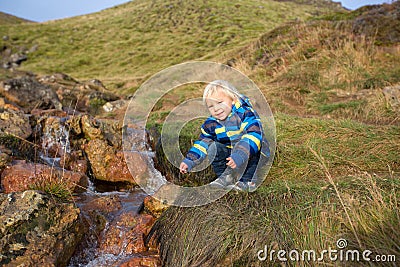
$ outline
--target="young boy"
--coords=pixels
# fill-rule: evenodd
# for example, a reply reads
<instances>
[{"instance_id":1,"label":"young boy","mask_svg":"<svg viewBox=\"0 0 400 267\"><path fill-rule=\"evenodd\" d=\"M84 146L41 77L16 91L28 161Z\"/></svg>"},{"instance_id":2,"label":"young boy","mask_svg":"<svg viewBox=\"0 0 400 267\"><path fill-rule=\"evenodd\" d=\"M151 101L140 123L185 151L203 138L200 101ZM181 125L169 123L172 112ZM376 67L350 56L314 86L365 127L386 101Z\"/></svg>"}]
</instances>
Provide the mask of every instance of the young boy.
<instances>
[{"instance_id":1,"label":"young boy","mask_svg":"<svg viewBox=\"0 0 400 267\"><path fill-rule=\"evenodd\" d=\"M203 94L203 100L210 112L211 116L207 118L201 127L201 133L199 138L188 152L186 157L180 165L180 172L185 173L189 171L196 165L200 164L208 154L216 154L212 162L212 167L219 178L212 182L211 185L219 187L232 188L239 191L254 191L258 185L256 184L257 178L255 174L260 157L269 157L269 147L268 143L263 135L261 121L247 98L239 93L234 87L227 82L222 80L216 80L207 85ZM233 170L237 173L242 173L240 180L235 184L233 184Z\"/></svg>"}]
</instances>

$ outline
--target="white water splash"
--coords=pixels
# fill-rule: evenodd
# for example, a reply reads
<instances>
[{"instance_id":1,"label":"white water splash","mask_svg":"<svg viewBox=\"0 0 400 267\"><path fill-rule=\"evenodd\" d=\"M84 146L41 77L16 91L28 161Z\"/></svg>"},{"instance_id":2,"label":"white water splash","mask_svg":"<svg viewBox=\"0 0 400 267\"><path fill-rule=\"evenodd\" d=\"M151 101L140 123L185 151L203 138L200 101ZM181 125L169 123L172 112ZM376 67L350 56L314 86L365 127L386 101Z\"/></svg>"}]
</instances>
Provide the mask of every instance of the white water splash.
<instances>
[{"instance_id":1,"label":"white water splash","mask_svg":"<svg viewBox=\"0 0 400 267\"><path fill-rule=\"evenodd\" d=\"M51 155L50 150L55 147L57 148L57 154L59 155L69 153L71 152L69 137L69 130L65 126L60 123L62 122L57 122L57 124L55 125L44 126L44 131L42 137L42 152L39 157L44 160L48 164L52 166L60 166L60 157L55 157Z\"/></svg>"},{"instance_id":2,"label":"white water splash","mask_svg":"<svg viewBox=\"0 0 400 267\"><path fill-rule=\"evenodd\" d=\"M45 127L44 132L42 138L42 147L44 152L45 150L45 154L47 157L49 149L54 146L59 146L61 150L65 153L71 153L69 137L69 132L66 128L65 126L60 124L58 127Z\"/></svg>"},{"instance_id":3,"label":"white water splash","mask_svg":"<svg viewBox=\"0 0 400 267\"><path fill-rule=\"evenodd\" d=\"M148 168L148 179L146 179L146 184L141 184L141 188L147 193L150 195L153 195L160 188L164 185L168 183L167 179L161 173L161 172L154 167L154 162L153 158L155 157L155 153L151 151L138 151L146 160L146 161Z\"/></svg>"}]
</instances>

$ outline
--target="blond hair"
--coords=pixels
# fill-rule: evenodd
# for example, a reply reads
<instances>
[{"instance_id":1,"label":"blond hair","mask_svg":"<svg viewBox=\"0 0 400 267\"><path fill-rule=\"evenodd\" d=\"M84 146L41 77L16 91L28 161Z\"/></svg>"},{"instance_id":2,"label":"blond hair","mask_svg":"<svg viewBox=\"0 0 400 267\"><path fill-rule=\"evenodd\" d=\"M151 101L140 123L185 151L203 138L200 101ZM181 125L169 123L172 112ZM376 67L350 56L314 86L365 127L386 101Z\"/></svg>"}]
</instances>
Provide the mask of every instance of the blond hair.
<instances>
[{"instance_id":1,"label":"blond hair","mask_svg":"<svg viewBox=\"0 0 400 267\"><path fill-rule=\"evenodd\" d=\"M230 97L234 100L238 99L242 96L241 95L234 86L227 82L228 81L221 80L217 80L210 82L205 88L203 94L203 103L206 103L205 100L218 91L221 91Z\"/></svg>"}]
</instances>

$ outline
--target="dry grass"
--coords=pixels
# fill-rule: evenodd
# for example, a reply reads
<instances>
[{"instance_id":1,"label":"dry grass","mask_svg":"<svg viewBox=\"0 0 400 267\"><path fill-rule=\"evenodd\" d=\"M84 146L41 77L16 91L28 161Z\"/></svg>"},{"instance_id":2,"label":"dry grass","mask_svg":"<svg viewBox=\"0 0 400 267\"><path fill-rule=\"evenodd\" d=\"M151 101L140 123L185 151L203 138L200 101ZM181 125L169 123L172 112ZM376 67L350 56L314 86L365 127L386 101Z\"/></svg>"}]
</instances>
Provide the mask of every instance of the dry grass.
<instances>
[{"instance_id":1,"label":"dry grass","mask_svg":"<svg viewBox=\"0 0 400 267\"><path fill-rule=\"evenodd\" d=\"M251 43L230 59L234 67L249 75L260 86L274 110L292 114L320 116L327 118L350 118L367 123L380 124L399 124L399 113L386 102L381 89L386 86L394 85L400 82L400 69L398 63L400 59L400 47L396 45L388 47L384 46L377 46L374 36L357 35L352 32L350 24L322 20L294 23L282 26L260 37L258 41Z\"/></svg>"},{"instance_id":2,"label":"dry grass","mask_svg":"<svg viewBox=\"0 0 400 267\"><path fill-rule=\"evenodd\" d=\"M276 181L251 194L240 194L230 193L216 202L203 207L189 208L171 208L164 213L153 228L152 236L161 242L161 256L167 266L215 266L218 262L225 266L275 266L280 261L258 261L257 252L266 246L270 249L281 250L314 250L318 253L327 248L336 249L336 241L340 238L346 238L351 248L370 249L376 255L380 253L400 256L398 248L400 244L400 239L394 235L399 231L398 196L399 183L395 181L376 177L366 181L364 174L350 179L344 180L334 188L330 183L312 184L304 184ZM316 266L322 263L312 262L289 262L289 266ZM360 198L356 198L349 192L359 194ZM327 259L323 262L327 265L333 264ZM361 262L360 265L368 266L368 262ZM340 197L342 204L337 205Z\"/></svg>"},{"instance_id":3,"label":"dry grass","mask_svg":"<svg viewBox=\"0 0 400 267\"><path fill-rule=\"evenodd\" d=\"M280 262L258 261L257 252L265 246L279 250L314 250L319 253L325 249L336 249L336 241L340 238L344 238L348 241L349 249L370 250L376 254L392 254L399 257L398 248L400 241L395 235L399 230L399 172L398 151L400 151L399 130L397 126L370 126L350 120L327 120L304 118L281 114L276 114L278 148L274 164L263 186L253 193L247 194L230 193L219 200L206 206L193 208L170 208L156 224L151 235L161 243L161 254L166 266L213 266L218 263L222 266L274 266ZM315 262L289 262L289 266L317 266ZM210 178L210 174L198 173L191 179L192 183L206 177ZM175 178L174 183L183 182ZM365 261L360 265L368 265Z\"/></svg>"}]
</instances>

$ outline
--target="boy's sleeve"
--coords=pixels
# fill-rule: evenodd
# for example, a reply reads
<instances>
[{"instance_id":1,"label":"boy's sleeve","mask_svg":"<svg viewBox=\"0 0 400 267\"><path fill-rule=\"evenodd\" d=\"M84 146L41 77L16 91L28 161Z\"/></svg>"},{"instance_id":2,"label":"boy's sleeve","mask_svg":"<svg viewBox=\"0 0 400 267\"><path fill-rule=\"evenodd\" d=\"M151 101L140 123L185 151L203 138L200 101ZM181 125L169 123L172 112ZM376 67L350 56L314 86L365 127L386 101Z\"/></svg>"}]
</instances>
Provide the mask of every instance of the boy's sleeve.
<instances>
[{"instance_id":1,"label":"boy's sleeve","mask_svg":"<svg viewBox=\"0 0 400 267\"><path fill-rule=\"evenodd\" d=\"M241 129L242 127L244 133L240 140L234 147L231 156L237 166L239 167L243 164L249 160L250 156L257 154L260 151L263 139L262 134L262 127L260 119L256 115L252 110L246 110L244 114L243 120L241 124Z\"/></svg>"},{"instance_id":2,"label":"boy's sleeve","mask_svg":"<svg viewBox=\"0 0 400 267\"><path fill-rule=\"evenodd\" d=\"M188 165L188 171L189 171L195 166L199 164L204 160L207 155L207 153L210 143L214 141L215 139L215 134L213 130L216 127L212 127L211 122L210 124L207 120L201 127L201 133L198 140L194 142L194 144L188 152L183 162Z\"/></svg>"}]
</instances>

